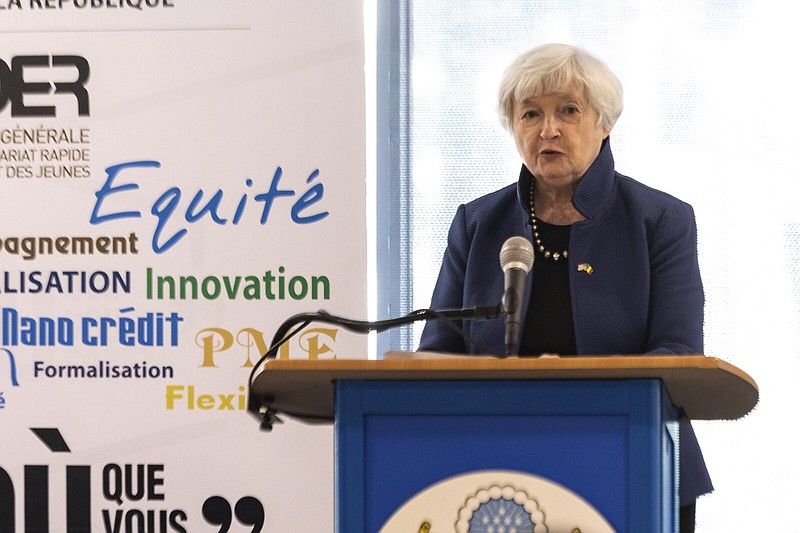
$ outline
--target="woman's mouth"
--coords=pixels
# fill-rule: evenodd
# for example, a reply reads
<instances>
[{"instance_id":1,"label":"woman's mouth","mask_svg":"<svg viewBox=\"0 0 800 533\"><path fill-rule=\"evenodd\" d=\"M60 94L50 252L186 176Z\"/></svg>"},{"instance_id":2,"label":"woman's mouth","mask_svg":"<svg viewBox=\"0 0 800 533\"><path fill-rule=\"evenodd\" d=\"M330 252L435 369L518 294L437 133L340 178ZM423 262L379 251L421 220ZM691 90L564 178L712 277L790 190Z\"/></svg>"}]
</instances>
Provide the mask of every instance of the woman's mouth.
<instances>
[{"instance_id":1,"label":"woman's mouth","mask_svg":"<svg viewBox=\"0 0 800 533\"><path fill-rule=\"evenodd\" d=\"M539 156L547 158L557 156L562 154L563 153L556 150L543 150L539 152Z\"/></svg>"}]
</instances>

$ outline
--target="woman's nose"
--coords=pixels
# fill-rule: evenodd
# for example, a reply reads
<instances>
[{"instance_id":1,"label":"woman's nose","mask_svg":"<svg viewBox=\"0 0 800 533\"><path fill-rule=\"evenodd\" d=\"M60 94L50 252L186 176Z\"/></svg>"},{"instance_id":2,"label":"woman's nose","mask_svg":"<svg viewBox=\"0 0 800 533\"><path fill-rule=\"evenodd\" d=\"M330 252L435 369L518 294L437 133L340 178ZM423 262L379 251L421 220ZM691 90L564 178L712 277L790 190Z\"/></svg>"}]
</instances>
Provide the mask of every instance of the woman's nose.
<instances>
[{"instance_id":1,"label":"woman's nose","mask_svg":"<svg viewBox=\"0 0 800 533\"><path fill-rule=\"evenodd\" d=\"M544 140L551 140L557 138L560 134L560 125L556 117L552 116L546 116L542 125L542 129L540 133L540 137Z\"/></svg>"}]
</instances>

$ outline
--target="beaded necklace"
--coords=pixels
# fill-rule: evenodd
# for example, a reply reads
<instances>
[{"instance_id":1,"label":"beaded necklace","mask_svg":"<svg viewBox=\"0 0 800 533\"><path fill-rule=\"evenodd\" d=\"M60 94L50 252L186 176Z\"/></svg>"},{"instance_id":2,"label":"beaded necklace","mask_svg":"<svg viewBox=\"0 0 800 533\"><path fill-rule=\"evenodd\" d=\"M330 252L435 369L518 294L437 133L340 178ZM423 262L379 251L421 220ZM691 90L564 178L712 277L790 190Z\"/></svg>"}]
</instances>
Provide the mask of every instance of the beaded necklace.
<instances>
[{"instance_id":1,"label":"beaded necklace","mask_svg":"<svg viewBox=\"0 0 800 533\"><path fill-rule=\"evenodd\" d=\"M541 240L538 230L538 220L536 217L534 207L534 180L531 180L530 191L529 189L530 207L530 219L533 231L534 242L537 250L547 259L551 259L554 261L559 261L559 259L568 257L568 252L566 248L561 252L552 252L545 247Z\"/></svg>"}]
</instances>

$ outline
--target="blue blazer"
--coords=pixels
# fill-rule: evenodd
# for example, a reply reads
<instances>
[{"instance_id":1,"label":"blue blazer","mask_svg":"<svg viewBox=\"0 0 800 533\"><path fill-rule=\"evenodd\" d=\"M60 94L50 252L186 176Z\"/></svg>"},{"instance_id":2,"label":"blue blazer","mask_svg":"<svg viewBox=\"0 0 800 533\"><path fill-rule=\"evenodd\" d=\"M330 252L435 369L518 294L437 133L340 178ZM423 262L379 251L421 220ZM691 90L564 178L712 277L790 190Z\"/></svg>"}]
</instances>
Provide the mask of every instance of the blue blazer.
<instances>
[{"instance_id":1,"label":"blue blazer","mask_svg":"<svg viewBox=\"0 0 800 533\"><path fill-rule=\"evenodd\" d=\"M573 196L573 205L585 219L572 225L569 246L569 286L578 355L661 354L703 354L704 295L697 257L697 230L692 206L616 172L608 138L598 156L580 182ZM528 197L531 175L524 170L515 184L458 207L448 235L447 245L430 307L437 310L499 304L505 280L499 262L499 251L506 239L515 235L532 239ZM503 320L479 321L464 320L457 324L475 343L470 343L440 321L429 321L423 330L419 350L465 353L505 353ZM680 502L685 506L713 488L696 438L689 422L680 423ZM521 318L524 324L529 304L531 283L527 283Z\"/></svg>"}]
</instances>

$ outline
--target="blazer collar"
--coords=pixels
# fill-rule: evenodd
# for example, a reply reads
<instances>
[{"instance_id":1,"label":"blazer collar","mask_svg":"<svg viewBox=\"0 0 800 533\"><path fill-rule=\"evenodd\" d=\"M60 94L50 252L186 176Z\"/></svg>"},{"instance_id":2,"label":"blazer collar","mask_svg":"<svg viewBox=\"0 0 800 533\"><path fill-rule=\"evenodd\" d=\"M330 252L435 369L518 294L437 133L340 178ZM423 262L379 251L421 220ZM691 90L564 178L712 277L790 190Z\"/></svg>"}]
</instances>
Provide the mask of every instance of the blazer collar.
<instances>
[{"instance_id":1,"label":"blazer collar","mask_svg":"<svg viewBox=\"0 0 800 533\"><path fill-rule=\"evenodd\" d=\"M598 215L609 202L612 197L615 184L615 171L613 155L610 146L610 138L606 138L602 143L600 152L581 180L575 193L572 202L577 211L586 218L590 219ZM517 185L517 195L519 204L526 214L530 212L529 195L530 186L533 176L523 163Z\"/></svg>"}]
</instances>

